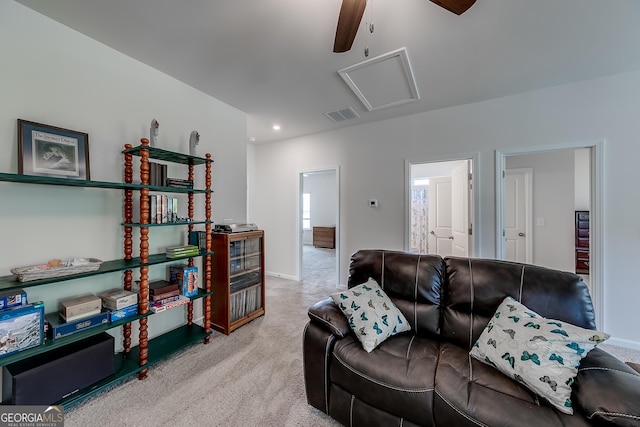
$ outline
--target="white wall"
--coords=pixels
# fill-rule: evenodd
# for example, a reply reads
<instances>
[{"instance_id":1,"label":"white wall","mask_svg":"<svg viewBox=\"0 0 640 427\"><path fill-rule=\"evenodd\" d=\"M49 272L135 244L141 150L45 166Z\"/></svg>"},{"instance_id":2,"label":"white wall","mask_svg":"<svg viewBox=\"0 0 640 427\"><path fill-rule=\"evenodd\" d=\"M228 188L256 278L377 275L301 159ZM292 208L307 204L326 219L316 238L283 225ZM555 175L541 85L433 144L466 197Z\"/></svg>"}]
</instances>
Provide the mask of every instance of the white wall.
<instances>
[{"instance_id":1,"label":"white wall","mask_svg":"<svg viewBox=\"0 0 640 427\"><path fill-rule=\"evenodd\" d=\"M590 155L592 150L586 149L575 150L575 174L574 178L575 186L575 210L590 210L591 190L590 180L591 172Z\"/></svg>"},{"instance_id":2,"label":"white wall","mask_svg":"<svg viewBox=\"0 0 640 427\"><path fill-rule=\"evenodd\" d=\"M636 118L640 107L640 72L630 72L611 77L576 83L518 95L333 131L255 147L255 179L251 184L255 191L251 200L253 219L269 233L280 238L266 240L267 270L294 276L296 253L296 184L299 170L313 170L328 164L340 165L341 171L341 238L340 281L346 284L349 255L359 248L402 249L404 240L404 159L434 159L477 152L479 160L475 172L480 195L477 205L480 217L477 225L478 257L495 257L495 229L494 150L512 149L580 142L590 143L604 139L604 201L607 207L603 221L604 249L604 328L621 342L640 347L640 332L629 319L640 299L640 287L635 285L637 257L640 252L640 228L630 212L640 208L638 190L627 183L638 181L636 159L640 157L640 121ZM367 205L368 198L378 198L381 208L371 210ZM278 203L274 204L269 193L278 188Z\"/></svg>"},{"instance_id":3,"label":"white wall","mask_svg":"<svg viewBox=\"0 0 640 427\"><path fill-rule=\"evenodd\" d=\"M17 119L19 118L89 133L90 170L93 181L122 181L122 150L125 143L138 145L140 137L148 137L150 121L155 117L160 124L159 147L187 153L189 133L197 129L201 136L198 153L210 152L215 160L213 168L213 219L234 218L244 221L246 214L246 118L245 114L164 74L107 47L12 1L2 1L0 5L0 91L2 98L0 105L0 173L17 173ZM78 257L94 257L105 261L123 256L122 215L122 191L0 183L0 275L8 275L10 268L41 263L53 258ZM121 286L121 278L117 273L86 280L77 280L27 289L29 300L44 299L47 312L56 311L56 302L59 298ZM161 227L166 230L151 232L150 247L152 251L184 238L186 230L177 230L173 227ZM185 310L177 310L150 322L150 336L170 327L172 321L181 321ZM151 278L164 278L163 267L152 268ZM204 196L196 196L197 208L204 206ZM196 174L199 186L204 184L203 174ZM204 218L203 210L199 208L196 218ZM196 303L196 318L202 314ZM205 171L200 165L195 171Z\"/></svg>"}]
</instances>

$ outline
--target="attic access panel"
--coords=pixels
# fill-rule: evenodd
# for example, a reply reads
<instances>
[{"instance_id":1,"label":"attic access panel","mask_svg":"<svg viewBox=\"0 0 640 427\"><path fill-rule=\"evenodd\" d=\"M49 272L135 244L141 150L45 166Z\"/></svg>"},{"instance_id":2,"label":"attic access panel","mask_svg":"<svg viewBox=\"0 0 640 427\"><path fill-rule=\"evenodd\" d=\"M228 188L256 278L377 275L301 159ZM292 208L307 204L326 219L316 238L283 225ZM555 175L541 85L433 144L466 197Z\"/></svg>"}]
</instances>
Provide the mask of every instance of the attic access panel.
<instances>
[{"instance_id":1,"label":"attic access panel","mask_svg":"<svg viewBox=\"0 0 640 427\"><path fill-rule=\"evenodd\" d=\"M373 111L420 100L419 93L409 60L407 51L404 47L399 49L342 69L338 70L339 74L368 110Z\"/></svg>"}]
</instances>

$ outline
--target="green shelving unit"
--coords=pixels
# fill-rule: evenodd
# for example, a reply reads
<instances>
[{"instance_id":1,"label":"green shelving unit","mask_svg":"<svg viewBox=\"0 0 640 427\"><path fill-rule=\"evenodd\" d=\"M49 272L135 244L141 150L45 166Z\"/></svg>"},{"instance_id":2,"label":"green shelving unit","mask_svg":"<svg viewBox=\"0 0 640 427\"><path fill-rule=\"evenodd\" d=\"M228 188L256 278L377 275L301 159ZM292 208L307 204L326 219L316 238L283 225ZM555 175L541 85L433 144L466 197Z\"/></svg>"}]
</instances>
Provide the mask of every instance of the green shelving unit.
<instances>
[{"instance_id":1,"label":"green shelving unit","mask_svg":"<svg viewBox=\"0 0 640 427\"><path fill-rule=\"evenodd\" d=\"M145 317L149 316L151 312L144 314L139 314L114 322L98 326L61 338L55 340L47 339L41 345L17 352L0 358L0 366L8 365L15 362L62 347L71 343L76 342L108 330L114 328L127 324Z\"/></svg>"},{"instance_id":2,"label":"green shelving unit","mask_svg":"<svg viewBox=\"0 0 640 427\"><path fill-rule=\"evenodd\" d=\"M187 324L179 326L168 332L147 341L146 334L146 323L150 317L164 313L154 314L150 311L76 333L72 335L54 340L46 339L42 345L17 352L0 358L0 366L4 366L57 349L101 333L139 321L141 333L139 341L147 346L147 358L141 358L139 346L132 347L115 355L115 370L114 374L59 401L50 403L67 406L72 406L138 373L141 379L145 377L148 367L198 342L207 342L212 332L206 309L202 327L192 322L192 310L189 311ZM124 190L126 198L131 201L132 193L139 191L141 195L150 192L201 194L206 195L206 203L210 203L212 194L210 176L212 160L209 155L205 158L183 154L143 145L121 151L130 162L130 156L141 156L141 166L151 158L189 166L190 174L192 173L192 166L205 164L207 168L206 189L191 189L132 183L130 168L125 167L125 183L88 180L78 180L67 178L0 173L0 182L54 186ZM165 253L151 254L141 251L141 257L104 261L96 271L24 282L18 281L15 275L0 276L0 291L51 285L61 282L75 280L122 271L139 269L143 267L170 263L202 256L204 266L210 266L212 251L204 251L195 256L168 258ZM123 227L135 227L146 228L172 226L187 226L204 225L206 232L211 233L210 209L206 209L206 220L191 220L162 224L121 223ZM207 304L212 291L200 288L198 294L190 298L190 304L201 299ZM209 279L205 278L203 282L210 290ZM118 286L122 286L122 279L118 278ZM126 280L131 280L131 276L125 275Z\"/></svg>"},{"instance_id":3,"label":"green shelving unit","mask_svg":"<svg viewBox=\"0 0 640 427\"><path fill-rule=\"evenodd\" d=\"M173 262L190 258L192 257L186 257L168 258L165 253L149 255L148 262L142 263L138 256L129 260L120 259L103 262L98 270L89 272L52 278L42 279L24 282L19 282L14 275L4 276L0 277L0 291L46 285L65 281L78 279L120 271L137 269L141 267ZM202 252L197 256L208 256L213 254L213 252Z\"/></svg>"},{"instance_id":4,"label":"green shelving unit","mask_svg":"<svg viewBox=\"0 0 640 427\"><path fill-rule=\"evenodd\" d=\"M130 190L134 190L149 189L150 191L172 193L186 193L203 194L212 193L212 190L204 189L190 189L174 187L157 186L128 183L121 183L101 181L85 180L78 180L66 178L14 174L0 173L0 182L7 182L27 184L49 185L71 187L94 188Z\"/></svg>"},{"instance_id":5,"label":"green shelving unit","mask_svg":"<svg viewBox=\"0 0 640 427\"><path fill-rule=\"evenodd\" d=\"M150 159L162 160L168 162L189 165L198 165L208 163L213 163L213 160L196 156L189 155L182 153L178 153L154 147L150 147L136 146L122 151L123 154L131 154L135 156L140 156L143 148L147 148Z\"/></svg>"}]
</instances>

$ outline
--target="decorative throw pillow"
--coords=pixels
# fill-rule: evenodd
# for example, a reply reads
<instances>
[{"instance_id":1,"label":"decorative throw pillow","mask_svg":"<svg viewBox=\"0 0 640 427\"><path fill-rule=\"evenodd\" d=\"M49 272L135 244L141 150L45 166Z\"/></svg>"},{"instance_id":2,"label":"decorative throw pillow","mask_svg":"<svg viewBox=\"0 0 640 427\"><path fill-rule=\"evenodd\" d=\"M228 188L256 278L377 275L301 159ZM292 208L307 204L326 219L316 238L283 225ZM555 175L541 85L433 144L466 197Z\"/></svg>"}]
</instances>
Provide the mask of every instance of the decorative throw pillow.
<instances>
[{"instance_id":1,"label":"decorative throw pillow","mask_svg":"<svg viewBox=\"0 0 640 427\"><path fill-rule=\"evenodd\" d=\"M406 319L396 306L374 280L369 281L342 292L332 294L331 297L348 319L350 327L355 333L365 351L370 352L392 335L410 330L410 326Z\"/></svg>"},{"instance_id":2,"label":"decorative throw pillow","mask_svg":"<svg viewBox=\"0 0 640 427\"><path fill-rule=\"evenodd\" d=\"M575 326L562 321L544 318L508 296L500 305L470 352L473 357L495 368L520 382L562 412L573 415L571 400L571 386L577 373L581 359L598 344L609 338L608 334Z\"/></svg>"}]
</instances>

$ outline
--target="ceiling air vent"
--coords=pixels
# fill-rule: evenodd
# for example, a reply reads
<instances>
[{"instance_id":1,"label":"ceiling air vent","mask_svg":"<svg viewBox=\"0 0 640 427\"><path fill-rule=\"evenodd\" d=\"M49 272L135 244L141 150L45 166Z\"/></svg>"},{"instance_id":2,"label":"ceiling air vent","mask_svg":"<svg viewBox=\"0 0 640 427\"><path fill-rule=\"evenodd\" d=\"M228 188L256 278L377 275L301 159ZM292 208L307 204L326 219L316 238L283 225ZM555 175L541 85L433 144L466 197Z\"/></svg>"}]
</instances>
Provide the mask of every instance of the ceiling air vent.
<instances>
[{"instance_id":1,"label":"ceiling air vent","mask_svg":"<svg viewBox=\"0 0 640 427\"><path fill-rule=\"evenodd\" d=\"M357 113L352 107L348 107L343 109L324 113L327 117L335 123L341 122L347 120L356 119L360 117Z\"/></svg>"}]
</instances>

